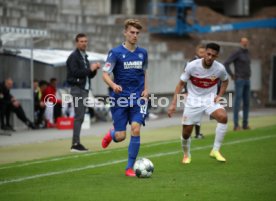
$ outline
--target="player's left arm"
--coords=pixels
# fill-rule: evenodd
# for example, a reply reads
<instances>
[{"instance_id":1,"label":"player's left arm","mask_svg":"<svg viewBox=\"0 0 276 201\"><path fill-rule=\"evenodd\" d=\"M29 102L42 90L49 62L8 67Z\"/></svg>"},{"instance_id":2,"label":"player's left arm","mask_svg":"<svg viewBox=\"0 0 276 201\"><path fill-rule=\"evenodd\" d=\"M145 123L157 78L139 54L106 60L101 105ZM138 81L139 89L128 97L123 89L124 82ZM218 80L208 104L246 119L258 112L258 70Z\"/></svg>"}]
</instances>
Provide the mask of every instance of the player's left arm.
<instances>
[{"instance_id":1,"label":"player's left arm","mask_svg":"<svg viewBox=\"0 0 276 201\"><path fill-rule=\"evenodd\" d=\"M148 67L148 56L147 52L145 52L144 57L143 67L144 73L144 88L142 92L141 96L145 98L148 98L149 94L148 89L147 74L146 71Z\"/></svg>"},{"instance_id":2,"label":"player's left arm","mask_svg":"<svg viewBox=\"0 0 276 201\"><path fill-rule=\"evenodd\" d=\"M224 94L225 93L228 86L229 81L228 78L225 68L224 71L222 71L220 78L222 82L221 85L220 90L216 97L215 98L214 102L215 100L215 102L219 102L221 98Z\"/></svg>"},{"instance_id":3,"label":"player's left arm","mask_svg":"<svg viewBox=\"0 0 276 201\"><path fill-rule=\"evenodd\" d=\"M148 93L148 89L147 74L145 70L144 75L144 90L142 92L141 96L145 98L148 98L149 94Z\"/></svg>"},{"instance_id":4,"label":"player's left arm","mask_svg":"<svg viewBox=\"0 0 276 201\"><path fill-rule=\"evenodd\" d=\"M216 101L217 103L224 94L225 93L229 82L228 79L224 81L222 81L222 82L219 93L218 94L215 99L215 103Z\"/></svg>"}]
</instances>

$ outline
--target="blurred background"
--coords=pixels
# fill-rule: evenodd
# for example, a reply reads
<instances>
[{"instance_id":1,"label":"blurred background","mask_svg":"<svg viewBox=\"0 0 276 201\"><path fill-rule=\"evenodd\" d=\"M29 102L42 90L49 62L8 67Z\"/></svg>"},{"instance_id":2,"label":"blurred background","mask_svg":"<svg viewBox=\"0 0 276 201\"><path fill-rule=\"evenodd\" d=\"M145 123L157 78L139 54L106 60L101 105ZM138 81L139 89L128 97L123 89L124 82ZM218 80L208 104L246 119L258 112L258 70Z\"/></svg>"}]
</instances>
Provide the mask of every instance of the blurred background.
<instances>
[{"instance_id":1,"label":"blurred background","mask_svg":"<svg viewBox=\"0 0 276 201\"><path fill-rule=\"evenodd\" d=\"M173 0L44 0L0 0L0 32L1 36L0 71L0 82L10 76L14 81L13 94L20 100L28 116L32 117L32 109L30 105L32 94L32 82L33 78L48 80L53 77L57 78L59 88L66 87L66 74L65 61L68 55L74 48L74 38L77 33L84 32L89 36L89 51L91 51L91 61L99 60L103 62L109 49L123 42L123 29L122 22L127 18L136 18L141 20L144 28L138 45L147 49L149 53L149 86L150 92L158 96L171 96L187 61L193 58L196 45L212 41L220 44L222 49L218 60L222 62L239 46L240 37L248 37L250 44L249 48L252 58L252 76L251 80L252 92L251 107L265 107L276 106L276 42L275 38L276 32L276 1L270 0ZM107 96L108 91L100 75L93 79L93 96ZM233 85L231 81L228 92L233 92ZM164 112L164 108L157 108L156 113ZM57 50L64 51L64 54L57 54ZM48 50L47 54L42 50Z\"/></svg>"}]
</instances>

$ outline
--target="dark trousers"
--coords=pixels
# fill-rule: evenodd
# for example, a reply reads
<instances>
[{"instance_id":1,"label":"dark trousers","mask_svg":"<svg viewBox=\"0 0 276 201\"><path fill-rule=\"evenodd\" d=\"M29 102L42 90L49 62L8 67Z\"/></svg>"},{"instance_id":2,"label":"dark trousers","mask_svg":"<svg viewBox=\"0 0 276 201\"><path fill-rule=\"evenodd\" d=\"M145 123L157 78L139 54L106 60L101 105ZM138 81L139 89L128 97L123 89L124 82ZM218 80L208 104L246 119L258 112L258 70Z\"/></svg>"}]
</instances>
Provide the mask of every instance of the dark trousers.
<instances>
[{"instance_id":1,"label":"dark trousers","mask_svg":"<svg viewBox=\"0 0 276 201\"><path fill-rule=\"evenodd\" d=\"M35 123L37 126L43 123L44 119L45 107L36 107L35 110Z\"/></svg>"},{"instance_id":2,"label":"dark trousers","mask_svg":"<svg viewBox=\"0 0 276 201\"><path fill-rule=\"evenodd\" d=\"M0 120L1 128L4 127L4 110L2 101L0 101Z\"/></svg>"},{"instance_id":3,"label":"dark trousers","mask_svg":"<svg viewBox=\"0 0 276 201\"><path fill-rule=\"evenodd\" d=\"M238 79L236 80L235 81L235 91L234 104L233 113L234 127L238 127L239 125L239 113L241 101L243 104L243 119L242 124L243 128L246 128L248 125L248 121L250 102L250 80L246 80Z\"/></svg>"},{"instance_id":4,"label":"dark trousers","mask_svg":"<svg viewBox=\"0 0 276 201\"><path fill-rule=\"evenodd\" d=\"M57 103L54 107L54 115L53 113L54 117L54 121L56 122L57 118L62 116L62 105L59 103Z\"/></svg>"},{"instance_id":5,"label":"dark trousers","mask_svg":"<svg viewBox=\"0 0 276 201\"><path fill-rule=\"evenodd\" d=\"M12 103L6 103L2 105L1 123L1 126L10 126L10 116L11 112L14 112L19 119L26 124L29 120L27 118L23 109L20 104L18 107L14 107Z\"/></svg>"},{"instance_id":6,"label":"dark trousers","mask_svg":"<svg viewBox=\"0 0 276 201\"><path fill-rule=\"evenodd\" d=\"M84 120L84 117L86 108L83 103L84 103L83 100L88 97L88 91L80 88L76 86L73 86L71 89L71 94L73 97L74 113L75 111L74 121L73 136L72 140L72 144L79 143L80 143L80 133L82 124Z\"/></svg>"}]
</instances>

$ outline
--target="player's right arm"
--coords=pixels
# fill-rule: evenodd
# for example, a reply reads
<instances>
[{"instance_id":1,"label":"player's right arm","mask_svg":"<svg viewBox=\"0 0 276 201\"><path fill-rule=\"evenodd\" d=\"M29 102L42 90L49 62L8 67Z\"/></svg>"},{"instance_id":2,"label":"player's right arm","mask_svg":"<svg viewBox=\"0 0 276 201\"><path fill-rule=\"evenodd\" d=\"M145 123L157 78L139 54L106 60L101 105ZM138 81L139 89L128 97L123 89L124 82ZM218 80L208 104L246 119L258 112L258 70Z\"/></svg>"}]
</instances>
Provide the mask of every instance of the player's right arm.
<instances>
[{"instance_id":1,"label":"player's right arm","mask_svg":"<svg viewBox=\"0 0 276 201\"><path fill-rule=\"evenodd\" d=\"M175 90L172 102L168 109L168 113L167 111L169 117L173 117L172 116L176 109L177 102L177 98L178 94L180 94L185 86L186 84L186 82L185 82L181 80L180 80L177 85L175 89Z\"/></svg>"},{"instance_id":2,"label":"player's right arm","mask_svg":"<svg viewBox=\"0 0 276 201\"><path fill-rule=\"evenodd\" d=\"M180 94L185 86L186 86L187 81L190 79L191 69L192 67L189 62L186 67L184 72L182 74L180 78L180 80L177 85L175 89L173 99L171 104L168 109L168 113L167 111L169 117L171 117L175 111L176 110L177 100L178 94Z\"/></svg>"},{"instance_id":3,"label":"player's right arm","mask_svg":"<svg viewBox=\"0 0 276 201\"><path fill-rule=\"evenodd\" d=\"M110 73L104 72L103 73L103 79L107 85L111 87L115 93L119 93L122 92L122 87L113 82L109 74Z\"/></svg>"},{"instance_id":4,"label":"player's right arm","mask_svg":"<svg viewBox=\"0 0 276 201\"><path fill-rule=\"evenodd\" d=\"M112 88L112 89L115 93L119 93L122 92L122 87L113 82L112 78L110 76L116 64L116 60L117 60L115 53L112 52L112 49L108 54L108 55L107 59L103 68L103 74L102 76L104 81L108 86Z\"/></svg>"}]
</instances>

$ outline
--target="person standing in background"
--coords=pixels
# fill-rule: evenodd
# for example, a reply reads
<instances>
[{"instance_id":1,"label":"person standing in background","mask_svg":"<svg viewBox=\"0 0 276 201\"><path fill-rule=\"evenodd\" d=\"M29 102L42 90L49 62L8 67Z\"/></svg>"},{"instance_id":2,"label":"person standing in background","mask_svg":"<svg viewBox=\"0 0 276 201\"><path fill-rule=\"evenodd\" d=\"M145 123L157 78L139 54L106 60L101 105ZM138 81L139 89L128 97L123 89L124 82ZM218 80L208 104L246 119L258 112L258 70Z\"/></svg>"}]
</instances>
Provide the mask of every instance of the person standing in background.
<instances>
[{"instance_id":1,"label":"person standing in background","mask_svg":"<svg viewBox=\"0 0 276 201\"><path fill-rule=\"evenodd\" d=\"M251 66L251 60L250 53L248 49L249 41L246 37L242 37L240 40L240 44L241 46L236 51L232 53L224 63L226 70L235 84L235 93L233 113L234 129L234 131L241 130L241 128L239 124L239 116L240 106L241 100L243 103L243 115L242 129L250 129L249 124L248 126L248 121L250 102L250 88ZM231 71L230 66L231 63L235 64L234 65L234 73Z\"/></svg>"},{"instance_id":2,"label":"person standing in background","mask_svg":"<svg viewBox=\"0 0 276 201\"><path fill-rule=\"evenodd\" d=\"M71 92L70 92L73 97L74 111L75 111L74 122L73 136L72 141L71 152L85 152L89 150L83 146L80 142L80 136L81 126L83 122L86 108L84 104L84 99L88 97L88 93L91 88L90 84L90 80L97 75L97 71L100 67L100 63L94 63L90 64L88 60L88 54L87 56L86 51L88 44L88 38L85 33L80 33L76 35L75 40L76 49L71 53L66 62L67 70L67 81L69 85L70 83L71 88Z\"/></svg>"}]
</instances>

